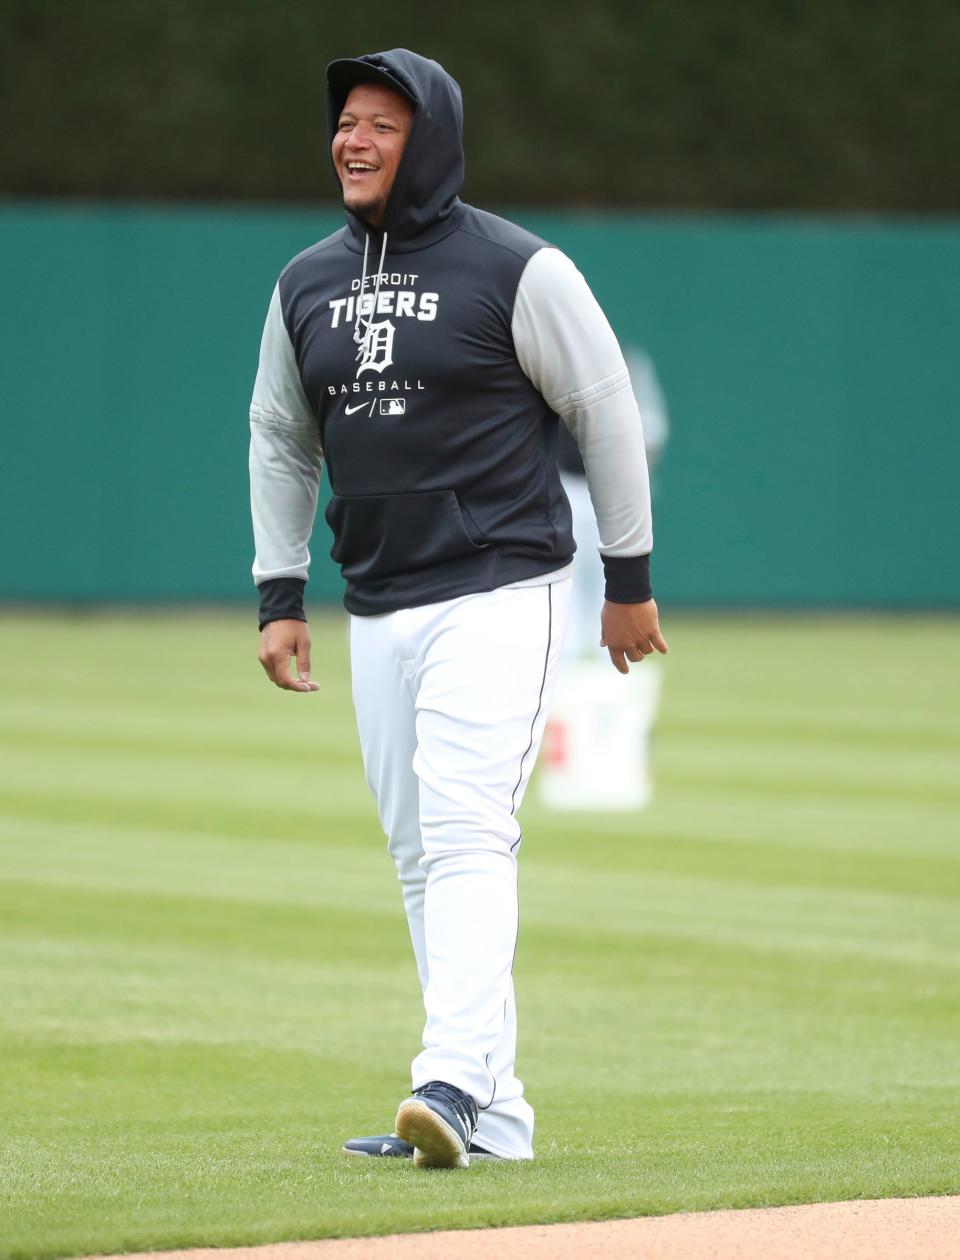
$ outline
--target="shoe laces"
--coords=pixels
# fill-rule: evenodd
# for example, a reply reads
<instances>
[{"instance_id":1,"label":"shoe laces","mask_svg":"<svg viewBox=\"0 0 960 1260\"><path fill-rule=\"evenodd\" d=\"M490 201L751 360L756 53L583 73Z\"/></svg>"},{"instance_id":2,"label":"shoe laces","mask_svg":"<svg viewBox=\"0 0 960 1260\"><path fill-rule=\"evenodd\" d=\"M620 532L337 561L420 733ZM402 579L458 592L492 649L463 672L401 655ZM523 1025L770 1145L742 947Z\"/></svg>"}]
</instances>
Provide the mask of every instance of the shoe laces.
<instances>
[{"instance_id":1,"label":"shoe laces","mask_svg":"<svg viewBox=\"0 0 960 1260\"><path fill-rule=\"evenodd\" d=\"M476 1102L472 1097L448 1083L440 1081L432 1081L412 1091L414 1096L427 1095L436 1098L452 1110L462 1122L467 1133L471 1135L476 1127L478 1119L478 1110Z\"/></svg>"}]
</instances>

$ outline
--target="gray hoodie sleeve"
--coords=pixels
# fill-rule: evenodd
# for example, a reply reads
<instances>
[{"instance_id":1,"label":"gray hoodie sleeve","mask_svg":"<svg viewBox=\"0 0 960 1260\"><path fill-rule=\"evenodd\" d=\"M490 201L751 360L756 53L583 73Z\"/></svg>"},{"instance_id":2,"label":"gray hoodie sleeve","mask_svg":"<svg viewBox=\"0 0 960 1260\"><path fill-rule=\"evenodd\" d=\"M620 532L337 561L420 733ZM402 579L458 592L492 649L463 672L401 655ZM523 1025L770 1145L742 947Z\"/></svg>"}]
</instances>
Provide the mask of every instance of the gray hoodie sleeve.
<instances>
[{"instance_id":1,"label":"gray hoodie sleeve","mask_svg":"<svg viewBox=\"0 0 960 1260\"><path fill-rule=\"evenodd\" d=\"M557 249L544 247L529 259L519 285L513 313L514 342L520 367L577 439L601 538L600 551L606 573L607 597L619 603L640 602L650 597L648 557L653 544L649 481L641 420L622 353L609 324L585 280L570 259Z\"/></svg>"},{"instance_id":2,"label":"gray hoodie sleeve","mask_svg":"<svg viewBox=\"0 0 960 1260\"><path fill-rule=\"evenodd\" d=\"M279 291L275 288L269 307L262 338L258 370L250 408L251 441L249 457L251 505L256 552L253 568L254 581L261 590L261 625L284 616L302 619L302 594L310 565L309 542L314 522L323 459L319 441L318 424L304 394L292 346L282 316Z\"/></svg>"}]
</instances>

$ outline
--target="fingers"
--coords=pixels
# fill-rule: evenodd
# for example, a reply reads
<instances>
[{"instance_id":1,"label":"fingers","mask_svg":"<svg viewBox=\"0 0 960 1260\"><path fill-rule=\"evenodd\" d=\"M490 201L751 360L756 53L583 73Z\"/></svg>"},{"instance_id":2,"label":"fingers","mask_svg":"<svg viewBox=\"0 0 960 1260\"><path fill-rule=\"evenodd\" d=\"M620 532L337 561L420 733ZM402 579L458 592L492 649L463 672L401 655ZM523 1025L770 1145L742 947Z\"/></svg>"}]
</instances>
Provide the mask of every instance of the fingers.
<instances>
[{"instance_id":1,"label":"fingers","mask_svg":"<svg viewBox=\"0 0 960 1260\"><path fill-rule=\"evenodd\" d=\"M625 674L629 672L629 666L627 662L634 663L641 663L645 656L651 654L653 649L649 646L636 645L625 648L619 647L607 647L612 662L619 672Z\"/></svg>"},{"instance_id":2,"label":"fingers","mask_svg":"<svg viewBox=\"0 0 960 1260\"><path fill-rule=\"evenodd\" d=\"M626 674L630 671L625 659L623 648L617 648L609 647L608 651L611 661L616 669L622 674Z\"/></svg>"},{"instance_id":3,"label":"fingers","mask_svg":"<svg viewBox=\"0 0 960 1260\"><path fill-rule=\"evenodd\" d=\"M660 631L656 603L651 599L640 604L625 605L605 600L601 615L601 647L606 647L615 668L625 675L629 670L629 664L639 663L655 651L666 654L668 647Z\"/></svg>"},{"instance_id":4,"label":"fingers","mask_svg":"<svg viewBox=\"0 0 960 1260\"><path fill-rule=\"evenodd\" d=\"M656 632L650 634L649 638L638 640L628 646L611 646L605 643L600 646L607 646L612 661L617 669L622 673L627 673L629 669L627 662L634 663L641 663L647 655L652 655L655 650L665 654L667 650L667 645L660 634Z\"/></svg>"},{"instance_id":5,"label":"fingers","mask_svg":"<svg viewBox=\"0 0 960 1260\"><path fill-rule=\"evenodd\" d=\"M632 661L638 661L656 651L662 654L667 654L669 646L658 631L651 634L649 639L641 642L627 652L628 659ZM632 651L636 655L631 655Z\"/></svg>"},{"instance_id":6,"label":"fingers","mask_svg":"<svg viewBox=\"0 0 960 1260\"><path fill-rule=\"evenodd\" d=\"M277 684L284 689L299 692L311 692L316 691L320 688L317 683L293 677L289 669L289 664L283 681Z\"/></svg>"},{"instance_id":7,"label":"fingers","mask_svg":"<svg viewBox=\"0 0 960 1260\"><path fill-rule=\"evenodd\" d=\"M290 654L286 654L282 660L275 660L272 664L272 668L265 667L270 678L279 688L296 692L311 692L319 689L318 684L307 680L302 680L293 676L290 667L292 658Z\"/></svg>"},{"instance_id":8,"label":"fingers","mask_svg":"<svg viewBox=\"0 0 960 1260\"><path fill-rule=\"evenodd\" d=\"M299 679L293 679L290 669L291 653L272 647L268 652L260 655L260 662L271 682L281 689L292 690L302 690Z\"/></svg>"},{"instance_id":9,"label":"fingers","mask_svg":"<svg viewBox=\"0 0 960 1260\"><path fill-rule=\"evenodd\" d=\"M310 681L310 656L311 642L309 630L304 622L301 631L297 636L296 651L297 672L299 676L298 685L293 689L306 692L316 691L320 688L317 683Z\"/></svg>"},{"instance_id":10,"label":"fingers","mask_svg":"<svg viewBox=\"0 0 960 1260\"><path fill-rule=\"evenodd\" d=\"M297 644L296 655L296 671L300 676L300 683L310 683L310 639L305 643Z\"/></svg>"},{"instance_id":11,"label":"fingers","mask_svg":"<svg viewBox=\"0 0 960 1260\"><path fill-rule=\"evenodd\" d=\"M310 692L319 690L319 684L309 681L310 661L310 637L304 623L272 623L265 627L261 637L259 660L270 681L281 689L297 692ZM300 677L293 677L291 670L291 661L295 656Z\"/></svg>"}]
</instances>

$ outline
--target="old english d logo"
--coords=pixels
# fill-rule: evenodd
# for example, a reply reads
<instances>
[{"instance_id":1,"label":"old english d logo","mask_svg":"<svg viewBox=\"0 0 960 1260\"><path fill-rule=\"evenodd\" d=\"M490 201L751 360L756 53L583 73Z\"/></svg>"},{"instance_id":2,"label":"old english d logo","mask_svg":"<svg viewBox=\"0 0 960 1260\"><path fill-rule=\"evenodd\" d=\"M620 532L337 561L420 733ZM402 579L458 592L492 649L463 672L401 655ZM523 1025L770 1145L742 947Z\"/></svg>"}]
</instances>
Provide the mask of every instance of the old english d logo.
<instances>
[{"instance_id":1,"label":"old english d logo","mask_svg":"<svg viewBox=\"0 0 960 1260\"><path fill-rule=\"evenodd\" d=\"M376 323L367 323L358 356L362 355L362 359L356 373L357 377L368 369L381 373L389 366L393 364L392 352L395 328L389 320Z\"/></svg>"}]
</instances>

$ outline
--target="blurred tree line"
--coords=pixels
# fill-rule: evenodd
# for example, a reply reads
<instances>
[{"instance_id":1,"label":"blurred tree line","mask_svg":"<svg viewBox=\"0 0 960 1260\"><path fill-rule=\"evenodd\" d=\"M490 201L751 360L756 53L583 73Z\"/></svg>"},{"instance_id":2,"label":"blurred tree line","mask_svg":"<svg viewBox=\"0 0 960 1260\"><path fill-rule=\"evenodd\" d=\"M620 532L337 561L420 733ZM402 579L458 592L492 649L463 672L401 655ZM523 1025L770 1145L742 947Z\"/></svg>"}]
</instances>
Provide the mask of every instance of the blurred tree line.
<instances>
[{"instance_id":1,"label":"blurred tree line","mask_svg":"<svg viewBox=\"0 0 960 1260\"><path fill-rule=\"evenodd\" d=\"M403 45L439 59L464 89L468 164L465 197L482 204L563 204L662 208L803 209L955 212L960 209L960 2L945 0L598 0L589 4L520 0L460 6L438 0L380 6L334 5L300 0L0 0L0 195L269 201L335 199L323 121L323 67L331 58Z\"/></svg>"}]
</instances>

